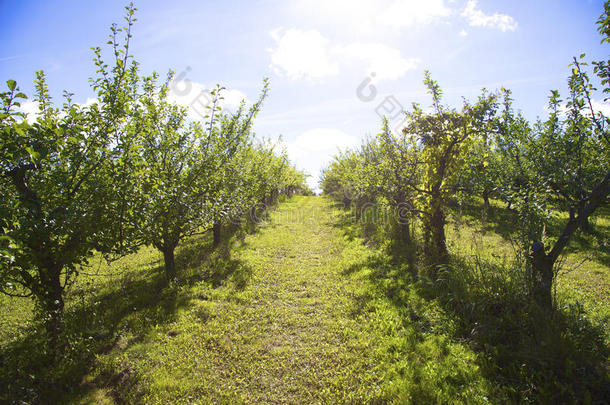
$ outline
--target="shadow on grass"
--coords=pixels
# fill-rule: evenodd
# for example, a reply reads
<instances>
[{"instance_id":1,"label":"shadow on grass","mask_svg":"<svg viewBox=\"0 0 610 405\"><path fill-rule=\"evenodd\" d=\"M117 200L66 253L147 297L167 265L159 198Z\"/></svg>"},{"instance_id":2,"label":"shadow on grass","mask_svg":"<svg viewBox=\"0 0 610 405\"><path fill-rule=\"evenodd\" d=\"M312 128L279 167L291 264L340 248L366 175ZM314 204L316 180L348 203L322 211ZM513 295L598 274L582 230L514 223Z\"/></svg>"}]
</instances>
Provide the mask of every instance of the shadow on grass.
<instances>
[{"instance_id":1,"label":"shadow on grass","mask_svg":"<svg viewBox=\"0 0 610 405\"><path fill-rule=\"evenodd\" d=\"M347 205L334 201L332 207L334 214L334 221L330 225L341 230L347 240L352 241L357 238L363 238L367 244L376 244L382 241L384 230L391 225L389 220L388 211L381 206L377 205L371 205L358 210L354 204Z\"/></svg>"},{"instance_id":2,"label":"shadow on grass","mask_svg":"<svg viewBox=\"0 0 610 405\"><path fill-rule=\"evenodd\" d=\"M479 258L452 257L452 265L439 269L437 281L415 276L409 272L407 248L395 242L388 248L345 270L346 274L359 272L365 269L371 284L387 298L404 315L403 323L413 325L416 331L427 334L446 334L453 340L467 345L477 356L477 363L484 377L493 388L491 401L499 403L604 403L610 396L609 349L605 341L605 332L602 325L593 325L581 305L572 305L549 314L532 302L528 296L523 270L509 264L495 264ZM357 227L347 219L337 224L348 236L355 234Z\"/></svg>"},{"instance_id":3,"label":"shadow on grass","mask_svg":"<svg viewBox=\"0 0 610 405\"><path fill-rule=\"evenodd\" d=\"M128 345L140 341L151 329L173 322L178 309L188 304L191 297L187 293L188 287L203 281L216 288L231 279L237 288L245 288L252 271L243 263L231 257L230 248L243 236L241 228L226 229L225 240L213 250L210 234L185 241L177 250L176 261L179 271L177 280L168 285L164 276L162 260L152 258L146 264L114 274L106 281L92 280L92 284L78 290L72 290L68 296L65 323L65 339L68 343L64 361L54 363L40 350L45 346L40 324L33 324L23 337L0 348L0 403L60 403L67 398L78 398L100 385L112 388L116 385L126 384L128 369L117 375L102 376L96 381L82 384L82 379L90 370L97 354L110 353L122 336L130 336Z\"/></svg>"}]
</instances>

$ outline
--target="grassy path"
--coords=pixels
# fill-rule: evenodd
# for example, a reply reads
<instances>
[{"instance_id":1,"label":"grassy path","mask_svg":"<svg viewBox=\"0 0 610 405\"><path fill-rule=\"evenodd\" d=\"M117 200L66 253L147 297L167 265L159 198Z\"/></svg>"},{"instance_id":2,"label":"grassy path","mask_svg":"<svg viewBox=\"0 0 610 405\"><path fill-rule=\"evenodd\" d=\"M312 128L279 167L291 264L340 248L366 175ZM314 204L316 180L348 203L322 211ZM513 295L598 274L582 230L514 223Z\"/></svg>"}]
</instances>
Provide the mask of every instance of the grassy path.
<instances>
[{"instance_id":1,"label":"grassy path","mask_svg":"<svg viewBox=\"0 0 610 405\"><path fill-rule=\"evenodd\" d=\"M295 197L279 205L252 235L234 234L224 247L212 251L209 234L185 242L178 251L179 280L167 286L162 271L162 258L153 248L145 248L112 264L90 266L68 294L67 323L74 342L73 366L39 370L36 330L28 327L32 314L30 301L0 299L0 344L6 345L0 355L0 402L21 403L23 398L33 397L32 403L112 404L325 404L329 403L416 404L555 403L566 395L582 395L581 386L594 397L604 398L605 377L599 372L607 363L606 351L596 351L597 335L580 319L567 318L558 330L573 333L557 343L555 329L549 329L552 345L540 344L521 333L522 327L543 337L546 330L530 326L532 319L519 304L494 272L459 265L435 284L423 279L413 282L405 264L389 255L387 247L369 248L359 236L362 229L322 197ZM451 251L458 252L468 244L486 252L500 243L491 231L479 238L473 225L450 232ZM558 384L545 386L549 362L565 349L573 350L555 363L556 371L571 363L571 374L555 371ZM590 368L573 386L565 385L580 373L580 363ZM593 348L581 355L577 345ZM529 372L526 363L539 367Z\"/></svg>"},{"instance_id":2,"label":"grassy path","mask_svg":"<svg viewBox=\"0 0 610 405\"><path fill-rule=\"evenodd\" d=\"M126 332L106 354L98 356L93 371L83 381L87 392L72 403L143 403L147 404L208 403L385 403L487 403L491 385L481 374L477 356L469 347L453 337L453 320L435 303L425 299L403 282L406 270L389 262L362 243L342 220L344 212L333 208L329 200L318 197L295 197L279 205L258 231L235 243L230 254L202 266L196 270L205 276L203 281L177 286L173 294L181 299L170 317L162 315L163 322L143 328L133 336ZM143 314L132 322L142 323Z\"/></svg>"},{"instance_id":3,"label":"grassy path","mask_svg":"<svg viewBox=\"0 0 610 405\"><path fill-rule=\"evenodd\" d=\"M346 264L345 249L346 241L334 226L336 219L328 201L321 198L296 197L272 212L269 222L256 234L248 236L243 243L223 265L230 267L231 275L225 285L214 289L203 283L190 289L191 302L180 310L175 322L152 334L142 342L128 346L122 354L111 353L106 360L114 368L123 368L129 376L112 394L128 402L139 401L146 403L214 402L275 403L367 402L379 397L381 382L366 326L355 314L354 299L359 282L342 274Z\"/></svg>"}]
</instances>

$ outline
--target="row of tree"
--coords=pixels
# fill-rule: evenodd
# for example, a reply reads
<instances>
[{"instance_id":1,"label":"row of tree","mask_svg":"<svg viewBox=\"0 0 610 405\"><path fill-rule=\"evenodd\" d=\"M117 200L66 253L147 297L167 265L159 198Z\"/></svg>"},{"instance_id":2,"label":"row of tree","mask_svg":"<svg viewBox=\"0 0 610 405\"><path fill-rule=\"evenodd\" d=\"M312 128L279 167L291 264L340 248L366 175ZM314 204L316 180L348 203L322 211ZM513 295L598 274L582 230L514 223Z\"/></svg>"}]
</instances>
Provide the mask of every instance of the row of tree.
<instances>
[{"instance_id":1,"label":"row of tree","mask_svg":"<svg viewBox=\"0 0 610 405\"><path fill-rule=\"evenodd\" d=\"M431 276L435 276L438 266L449 262L445 233L447 204L477 197L483 199L482 219L485 223L491 197L505 201L508 209L514 212L523 258L528 263L532 292L545 307L552 307L552 286L556 272L555 264L576 231L589 226L589 219L600 206L607 204L610 191L610 119L594 108L593 94L610 94L610 61L593 62L592 74L586 71L585 54L573 60L571 75L568 80L569 95L564 102L556 90L549 97L548 119L530 122L514 110L510 91L489 92L484 89L474 104L465 101L460 111L442 104L442 90L426 71L424 82L432 99L431 108L425 110L416 103L406 113L406 125L400 134L393 134L386 119L379 134L365 141L360 148L339 154L323 173L322 186L323 192L355 207L358 216L372 204L381 204L394 210L396 236L408 244L413 244L413 223L422 223L423 251ZM597 23L604 42L610 42L610 2L606 2L604 12ZM549 220L554 216L565 219L560 234L548 235ZM593 77L601 84L601 91L595 88Z\"/></svg>"},{"instance_id":2,"label":"row of tree","mask_svg":"<svg viewBox=\"0 0 610 405\"><path fill-rule=\"evenodd\" d=\"M219 243L223 223L242 220L254 205L273 203L279 196L307 190L305 176L290 164L285 153L275 151L272 143L256 141L252 129L252 124L270 88L266 79L259 99L249 107L243 102L233 114L221 110L222 86L211 92L213 99L203 122L189 120L186 108L170 103L168 96L172 73L161 84L157 74L143 76L129 51L135 8L128 6L125 27L112 26L110 38L110 65L104 61L102 48L94 48L96 77L90 80L98 101L90 105L75 104L67 92L60 108L53 104L42 72L37 73L35 99L41 111L35 120L28 119L18 108L26 97L12 80L7 81L8 90L0 94L3 109L0 113L0 227L0 291L13 296L33 296L44 318L51 345L56 348L62 328L65 290L76 278L82 265L97 251L111 259L133 252L143 245L152 245L163 253L168 281L177 276L173 252L183 239L213 229L215 245Z\"/></svg>"}]
</instances>

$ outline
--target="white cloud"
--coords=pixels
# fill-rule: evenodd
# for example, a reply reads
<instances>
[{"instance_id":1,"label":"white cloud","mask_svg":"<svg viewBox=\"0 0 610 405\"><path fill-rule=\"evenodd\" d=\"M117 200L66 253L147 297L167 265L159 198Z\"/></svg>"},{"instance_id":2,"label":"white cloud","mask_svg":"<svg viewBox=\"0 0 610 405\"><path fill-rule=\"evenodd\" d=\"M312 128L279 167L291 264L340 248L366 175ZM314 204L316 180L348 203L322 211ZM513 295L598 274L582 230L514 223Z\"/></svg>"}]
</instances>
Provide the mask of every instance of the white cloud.
<instances>
[{"instance_id":1,"label":"white cloud","mask_svg":"<svg viewBox=\"0 0 610 405\"><path fill-rule=\"evenodd\" d=\"M330 41L323 36L316 30L309 30L289 29L282 33L282 29L276 29L270 33L275 40L277 48L271 51L271 66L277 74L284 75L292 79L298 79L302 78L315 79L334 75L338 74L339 70L337 63L331 60L331 54Z\"/></svg>"},{"instance_id":2,"label":"white cloud","mask_svg":"<svg viewBox=\"0 0 610 405\"><path fill-rule=\"evenodd\" d=\"M459 34L461 37L465 37L469 34L468 33L466 30L462 29Z\"/></svg>"},{"instance_id":3,"label":"white cloud","mask_svg":"<svg viewBox=\"0 0 610 405\"><path fill-rule=\"evenodd\" d=\"M23 101L18 109L18 110L26 114L26 118L27 122L31 123L35 122L40 115L39 104L37 101L31 100Z\"/></svg>"},{"instance_id":4,"label":"white cloud","mask_svg":"<svg viewBox=\"0 0 610 405\"><path fill-rule=\"evenodd\" d=\"M445 6L445 0L379 0L375 1L365 0L297 0L294 4L296 13L309 17L322 23L328 24L334 27L339 27L342 31L349 30L359 33L369 33L390 28L400 29L417 24L426 24L451 14L451 10Z\"/></svg>"},{"instance_id":5,"label":"white cloud","mask_svg":"<svg viewBox=\"0 0 610 405\"><path fill-rule=\"evenodd\" d=\"M492 28L500 29L503 32L516 30L518 23L512 16L505 14L495 13L492 15L487 15L482 11L477 8L477 0L468 0L467 4L461 15L462 17L466 18L470 26Z\"/></svg>"},{"instance_id":6,"label":"white cloud","mask_svg":"<svg viewBox=\"0 0 610 405\"><path fill-rule=\"evenodd\" d=\"M400 78L408 71L416 68L418 64L419 60L414 58L406 59L403 57L398 49L379 43L352 43L344 47L338 49L338 53L342 54L348 57L363 60L366 64L366 73L370 73L375 72L377 81L385 79L391 80Z\"/></svg>"},{"instance_id":7,"label":"white cloud","mask_svg":"<svg viewBox=\"0 0 610 405\"><path fill-rule=\"evenodd\" d=\"M295 28L284 31L278 28L270 33L276 43L276 49L270 49L271 55L271 68L278 74L293 79L317 79L337 75L341 69L353 65L354 60L363 62L364 74L376 73L376 80L401 78L407 71L417 68L418 60L414 58L407 59L401 55L400 50L378 42L354 42L346 45L334 44L316 30L300 30Z\"/></svg>"},{"instance_id":8,"label":"white cloud","mask_svg":"<svg viewBox=\"0 0 610 405\"><path fill-rule=\"evenodd\" d=\"M424 1L416 0L400 0L387 2L387 8L375 1L375 6L382 11L374 23L392 26L398 28L402 28L417 24L428 24L439 18L449 16L451 13L450 9L446 7L443 0L428 0Z\"/></svg>"},{"instance_id":9,"label":"white cloud","mask_svg":"<svg viewBox=\"0 0 610 405\"><path fill-rule=\"evenodd\" d=\"M606 102L599 101L594 99L591 100L591 105L595 113L596 114L601 112L605 117L610 117L610 104ZM569 113L570 109L566 103L563 103L558 106L558 115L563 118L566 118ZM584 116L591 117L590 109L586 103L583 112L582 112ZM543 108L548 114L551 111L547 103Z\"/></svg>"},{"instance_id":10,"label":"white cloud","mask_svg":"<svg viewBox=\"0 0 610 405\"><path fill-rule=\"evenodd\" d=\"M293 141L289 143L288 150L296 156L313 152L319 152L323 151L330 152L335 152L340 149L342 150L353 147L358 145L358 140L354 137L348 135L343 131L336 129L317 128L306 131L300 135Z\"/></svg>"},{"instance_id":11,"label":"white cloud","mask_svg":"<svg viewBox=\"0 0 610 405\"><path fill-rule=\"evenodd\" d=\"M287 150L290 160L296 164L298 168L305 171L312 176L308 178L308 183L312 189L319 191L318 183L322 169L339 150L344 150L355 147L359 145L359 139L349 135L342 131L337 129L323 128L315 128L304 132L292 141L285 142Z\"/></svg>"},{"instance_id":12,"label":"white cloud","mask_svg":"<svg viewBox=\"0 0 610 405\"><path fill-rule=\"evenodd\" d=\"M210 106L213 99L210 93L211 88L200 83L187 80L173 81L170 85L170 90L168 96L169 101L183 106L188 107L188 117L193 120L201 120L208 112L205 106ZM234 89L227 89L220 92L223 99L219 103L223 110L232 111L238 108L242 100L247 100L246 95L241 91Z\"/></svg>"},{"instance_id":13,"label":"white cloud","mask_svg":"<svg viewBox=\"0 0 610 405\"><path fill-rule=\"evenodd\" d=\"M248 102L247 96L242 91L235 89L227 89L222 92L222 97L224 98L220 102L221 107L225 109L233 110L237 109L242 101Z\"/></svg>"},{"instance_id":14,"label":"white cloud","mask_svg":"<svg viewBox=\"0 0 610 405\"><path fill-rule=\"evenodd\" d=\"M598 100L592 100L591 103L592 106L595 111L596 112L600 112L606 117L610 117L610 104L606 102L607 103L596 101Z\"/></svg>"},{"instance_id":15,"label":"white cloud","mask_svg":"<svg viewBox=\"0 0 610 405\"><path fill-rule=\"evenodd\" d=\"M96 98L92 98L88 97L85 102L86 103L80 103L81 107L88 107L94 104L100 103L98 102L100 101Z\"/></svg>"}]
</instances>

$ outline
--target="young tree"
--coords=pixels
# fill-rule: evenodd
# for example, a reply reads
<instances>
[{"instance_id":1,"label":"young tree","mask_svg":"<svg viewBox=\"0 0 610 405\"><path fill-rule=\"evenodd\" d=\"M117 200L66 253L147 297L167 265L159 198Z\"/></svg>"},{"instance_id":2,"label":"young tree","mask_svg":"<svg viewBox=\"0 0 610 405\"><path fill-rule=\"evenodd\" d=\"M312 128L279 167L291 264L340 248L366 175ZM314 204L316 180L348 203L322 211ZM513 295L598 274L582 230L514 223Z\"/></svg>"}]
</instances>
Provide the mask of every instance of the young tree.
<instances>
[{"instance_id":1,"label":"young tree","mask_svg":"<svg viewBox=\"0 0 610 405\"><path fill-rule=\"evenodd\" d=\"M385 198L395 213L400 237L404 243L411 243L411 234L410 223L414 215L420 213L415 207L415 193L414 188L421 182L421 172L419 163L418 150L413 138L403 131L399 136L394 136L389 128L388 122L384 118L381 133L377 135L375 142L378 156L377 160L367 172L377 174L376 179L372 181L376 186L378 193Z\"/></svg>"},{"instance_id":2,"label":"young tree","mask_svg":"<svg viewBox=\"0 0 610 405\"><path fill-rule=\"evenodd\" d=\"M457 186L462 193L467 199L471 199L476 196L482 197L483 201L483 205L481 213L481 221L484 232L487 221L490 205L490 198L497 188L499 179L504 171L498 150L498 117L495 116L496 110L495 102L493 102L488 109L483 112L489 116L479 120L482 127L478 128L480 134L475 139L466 158L466 164L460 176ZM479 101L483 100L489 96L484 89L483 94L480 96ZM500 90L505 93L505 89Z\"/></svg>"},{"instance_id":3,"label":"young tree","mask_svg":"<svg viewBox=\"0 0 610 405\"><path fill-rule=\"evenodd\" d=\"M160 88L155 87L156 76L146 79L146 92L142 99L145 110L139 120L143 123L144 141L142 159L142 200L140 230L143 243L153 245L163 253L166 278L170 280L176 277L175 249L184 238L206 231L221 220L224 210L223 204L226 194L225 185L233 157L249 136L252 122L260 108L268 90L268 84L266 80L259 100L247 111L244 104L233 114L220 115L218 108L222 88L218 87L212 94L215 98L210 108L209 121L204 125L198 122L187 123L186 109L172 104L166 99L171 75Z\"/></svg>"},{"instance_id":4,"label":"young tree","mask_svg":"<svg viewBox=\"0 0 610 405\"><path fill-rule=\"evenodd\" d=\"M354 172L360 158L357 152L349 150L344 152L340 152L334 157L332 162L323 170L322 174L321 187L324 193L343 203L346 208L350 205L354 196L354 191L355 187L353 186L350 174Z\"/></svg>"},{"instance_id":5,"label":"young tree","mask_svg":"<svg viewBox=\"0 0 610 405\"><path fill-rule=\"evenodd\" d=\"M549 100L549 118L543 122L537 122L531 130L512 117L503 120L504 129L508 129L502 136L504 144L511 145L507 149L510 163L505 167L514 180L512 187L504 187L503 192L519 214L523 248L530 251L526 254L529 263L532 293L537 301L548 310L552 308L552 287L557 273L556 264L574 234L589 225L589 219L601 205L607 204L610 187L609 118L594 109L592 99L595 89L584 67L583 54L580 61L574 57L572 73L568 81L570 93L566 104L562 102L558 91L552 91ZM610 94L610 76L609 61L593 62L594 72L603 86L602 93ZM549 218L558 213L566 213L568 217L559 234L549 235ZM602 42L610 42L609 36L610 32L608 15L610 3L606 1L604 14L599 19L599 30L604 36ZM550 248L544 245L550 241Z\"/></svg>"},{"instance_id":6,"label":"young tree","mask_svg":"<svg viewBox=\"0 0 610 405\"><path fill-rule=\"evenodd\" d=\"M263 89L258 100L246 111L245 101L241 103L237 111L233 114L224 114L217 129L222 139L233 140L232 150L229 157L220 168L216 170L211 180L213 184L213 223L212 228L214 246L218 246L221 241L221 233L223 224L233 219L253 204L253 191L256 187L251 176L253 167L251 158L253 134L251 130L253 121L260 110L269 88L269 80L265 79L263 85ZM263 168L254 168L262 171Z\"/></svg>"},{"instance_id":7,"label":"young tree","mask_svg":"<svg viewBox=\"0 0 610 405\"><path fill-rule=\"evenodd\" d=\"M531 124L519 113L515 114L512 105L511 90L502 89L502 109L495 121L496 133L496 146L493 161L497 167L495 172L496 186L499 195L507 204L508 209L521 198L520 191L526 189L527 181L534 169L527 163L529 162L527 145L532 134Z\"/></svg>"},{"instance_id":8,"label":"young tree","mask_svg":"<svg viewBox=\"0 0 610 405\"><path fill-rule=\"evenodd\" d=\"M33 296L44 317L51 350L57 353L64 314L64 290L75 280L81 264L86 262L95 250L107 253L124 252L129 241L133 201L129 200L133 159L137 153L134 148L137 131L133 130L132 112L137 108L135 86L138 80L137 65L128 54L135 9L131 5L127 9L126 28L112 27L110 43L113 51L113 65L110 69L102 60L100 48L94 48L98 77L92 81L99 101L91 106L81 106L73 104L69 93L61 109L53 107L43 72L37 73L36 86L40 115L34 123L30 123L14 109L25 95L19 92L15 82L8 80L8 91L0 94L3 104L0 120L0 192L3 197L0 203L0 225L4 229L0 243L0 290L9 295ZM118 37L124 35L121 44Z\"/></svg>"},{"instance_id":9,"label":"young tree","mask_svg":"<svg viewBox=\"0 0 610 405\"><path fill-rule=\"evenodd\" d=\"M559 116L559 100L557 92L553 92L550 103L552 111L548 120L539 128L540 132L533 143L532 163L537 170L539 177L535 179L552 199L541 197L542 204L551 202L554 208L568 213L569 219L547 253L543 240L533 240L531 251L531 263L534 281L534 292L539 301L550 309L552 305L552 286L556 273L555 264L574 234L580 229L589 228L589 219L600 206L608 203L607 197L610 193L610 135L608 129L609 120L601 113L594 110L590 99L593 89L588 77L582 69L583 64L574 58L573 71L569 81L570 93L567 116L562 120ZM607 72L599 72L602 80L608 80Z\"/></svg>"}]
</instances>

